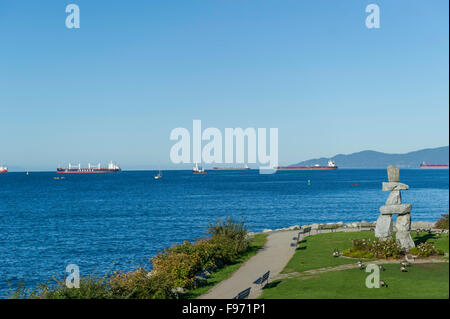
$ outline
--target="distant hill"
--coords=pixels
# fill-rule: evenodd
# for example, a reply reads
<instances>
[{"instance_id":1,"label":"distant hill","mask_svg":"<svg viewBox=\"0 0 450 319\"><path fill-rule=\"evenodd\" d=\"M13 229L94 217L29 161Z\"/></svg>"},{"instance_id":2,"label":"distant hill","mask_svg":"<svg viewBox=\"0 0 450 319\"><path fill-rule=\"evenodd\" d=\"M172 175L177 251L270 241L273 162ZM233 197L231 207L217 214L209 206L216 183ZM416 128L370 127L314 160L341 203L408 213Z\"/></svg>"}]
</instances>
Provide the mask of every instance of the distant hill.
<instances>
[{"instance_id":1,"label":"distant hill","mask_svg":"<svg viewBox=\"0 0 450 319\"><path fill-rule=\"evenodd\" d=\"M336 164L339 168L385 168L389 165L392 165L403 168L419 168L420 163L424 162L428 164L449 164L449 146L444 146L444 147L424 149L403 154L391 154L368 150L346 155L340 154L330 158L318 158L305 161L292 165L297 165L301 166L306 165L313 165L317 164L326 166L329 159L334 160Z\"/></svg>"}]
</instances>

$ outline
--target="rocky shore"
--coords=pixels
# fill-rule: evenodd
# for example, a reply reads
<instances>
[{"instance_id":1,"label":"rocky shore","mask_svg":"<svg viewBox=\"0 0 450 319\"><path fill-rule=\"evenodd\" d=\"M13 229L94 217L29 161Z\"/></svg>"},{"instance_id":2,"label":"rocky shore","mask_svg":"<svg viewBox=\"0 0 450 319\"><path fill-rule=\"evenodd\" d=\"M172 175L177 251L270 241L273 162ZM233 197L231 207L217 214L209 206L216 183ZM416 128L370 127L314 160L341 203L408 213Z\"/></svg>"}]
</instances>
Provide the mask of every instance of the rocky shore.
<instances>
[{"instance_id":1,"label":"rocky shore","mask_svg":"<svg viewBox=\"0 0 450 319\"><path fill-rule=\"evenodd\" d=\"M311 227L312 231L318 230L343 229L343 230L347 229L351 231L366 229L374 229L376 226L376 221L368 222L364 220L360 222L349 222L345 223L343 222L320 224L316 223L305 225L295 225L288 227L276 229L264 229L261 233L266 233L282 231L299 230L305 228ZM419 221L415 222L411 222L411 230L426 229L434 229L435 222ZM252 235L257 234L253 232L250 232L247 234ZM394 231L397 231L395 224L394 225Z\"/></svg>"}]
</instances>

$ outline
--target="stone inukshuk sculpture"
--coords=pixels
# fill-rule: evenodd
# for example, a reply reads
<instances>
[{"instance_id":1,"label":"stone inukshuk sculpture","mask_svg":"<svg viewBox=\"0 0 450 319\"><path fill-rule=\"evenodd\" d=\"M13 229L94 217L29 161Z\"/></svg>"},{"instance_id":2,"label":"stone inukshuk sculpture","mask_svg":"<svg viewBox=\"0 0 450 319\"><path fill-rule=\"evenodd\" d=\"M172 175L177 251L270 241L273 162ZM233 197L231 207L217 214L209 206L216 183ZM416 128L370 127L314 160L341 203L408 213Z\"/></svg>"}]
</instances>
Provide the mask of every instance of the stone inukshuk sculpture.
<instances>
[{"instance_id":1,"label":"stone inukshuk sculpture","mask_svg":"<svg viewBox=\"0 0 450 319\"><path fill-rule=\"evenodd\" d=\"M399 182L399 168L392 166L387 167L388 178L388 182L382 182L382 191L391 191L385 205L380 207L380 215L376 223L375 236L383 240L390 238L392 238L393 232L393 220L392 215L397 214L396 226L397 230L396 237L397 241L403 249L408 250L415 246L410 234L411 222L410 213L412 206L411 204L401 204L401 190L408 190L409 186Z\"/></svg>"}]
</instances>

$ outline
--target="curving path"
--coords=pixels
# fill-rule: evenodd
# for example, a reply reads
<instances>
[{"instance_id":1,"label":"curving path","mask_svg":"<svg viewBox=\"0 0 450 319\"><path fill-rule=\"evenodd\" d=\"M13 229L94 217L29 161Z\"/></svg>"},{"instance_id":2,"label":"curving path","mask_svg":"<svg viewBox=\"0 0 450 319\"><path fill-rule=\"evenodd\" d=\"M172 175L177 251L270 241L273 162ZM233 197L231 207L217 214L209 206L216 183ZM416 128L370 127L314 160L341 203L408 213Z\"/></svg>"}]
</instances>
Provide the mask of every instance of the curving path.
<instances>
[{"instance_id":1,"label":"curving path","mask_svg":"<svg viewBox=\"0 0 450 319\"><path fill-rule=\"evenodd\" d=\"M227 279L214 286L209 292L199 297L198 299L231 299L243 290L251 287L249 299L257 298L261 292L260 286L252 283L258 278L263 275L266 271L270 270L270 275L269 282L274 278L278 276L284 267L295 253L296 247L292 247L290 244L295 241L292 238L297 236L299 230L294 230L290 231L280 231L269 233L265 246L254 256L246 262L235 272Z\"/></svg>"}]
</instances>

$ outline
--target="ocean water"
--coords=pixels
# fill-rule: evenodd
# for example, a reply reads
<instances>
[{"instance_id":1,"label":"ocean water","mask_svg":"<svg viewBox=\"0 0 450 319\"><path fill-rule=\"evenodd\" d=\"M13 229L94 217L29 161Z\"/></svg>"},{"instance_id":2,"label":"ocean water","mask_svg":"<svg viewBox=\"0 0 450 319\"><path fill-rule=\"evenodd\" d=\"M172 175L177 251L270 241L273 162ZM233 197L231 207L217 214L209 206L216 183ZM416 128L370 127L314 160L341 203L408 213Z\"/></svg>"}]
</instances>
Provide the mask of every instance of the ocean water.
<instances>
[{"instance_id":1,"label":"ocean water","mask_svg":"<svg viewBox=\"0 0 450 319\"><path fill-rule=\"evenodd\" d=\"M77 264L80 268L81 275L93 274L100 275L116 270L130 271L139 266L148 266L148 259L162 249L172 244L205 236L208 223L228 215L245 221L251 231L261 231L266 228L273 229L304 224L333 222L374 221L379 216L378 207L384 204L388 194L381 191L381 182L387 180L386 170L358 170L342 169L335 171L311 171L281 172L271 175L260 175L257 170L245 171L210 171L208 175L194 175L189 171L165 171L163 179L154 181L155 171L129 171L112 174L65 175L64 180L53 180L57 173L10 173L0 176L0 296L5 296L10 285L15 286L22 281L29 287L51 280L52 276L63 278L66 266L70 264ZM412 221L433 221L449 211L449 170L432 170L406 169L400 171L401 181L411 186L409 191L403 191L403 202L413 204Z\"/></svg>"}]
</instances>

